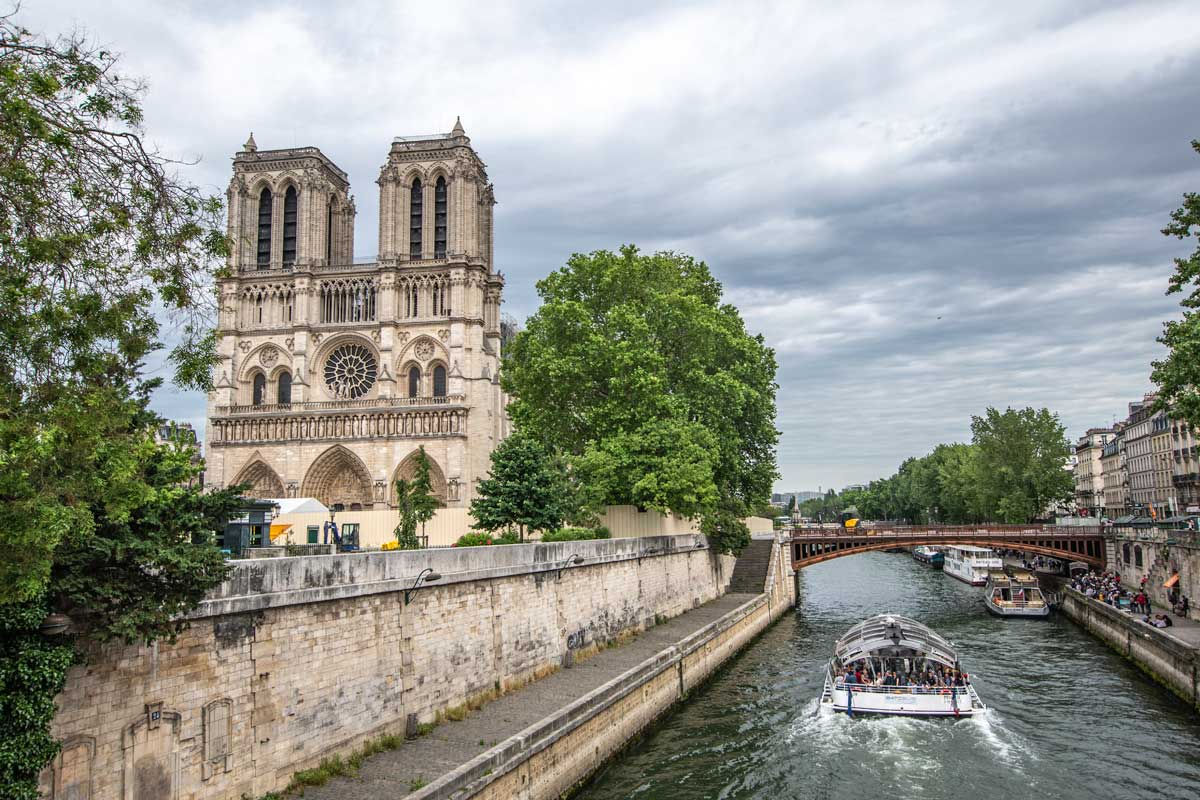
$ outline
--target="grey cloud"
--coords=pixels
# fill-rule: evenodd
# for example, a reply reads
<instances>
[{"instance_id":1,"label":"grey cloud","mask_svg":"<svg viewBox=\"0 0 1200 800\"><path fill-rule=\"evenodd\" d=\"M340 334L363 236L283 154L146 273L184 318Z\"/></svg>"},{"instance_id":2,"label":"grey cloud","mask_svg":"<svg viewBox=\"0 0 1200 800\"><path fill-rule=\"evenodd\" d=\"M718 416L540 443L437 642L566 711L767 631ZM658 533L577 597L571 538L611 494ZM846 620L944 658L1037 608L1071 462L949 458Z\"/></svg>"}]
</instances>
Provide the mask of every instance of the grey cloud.
<instances>
[{"instance_id":1,"label":"grey cloud","mask_svg":"<svg viewBox=\"0 0 1200 800\"><path fill-rule=\"evenodd\" d=\"M1176 312L1176 300L1161 295L1179 244L1157 234L1184 191L1200 187L1200 163L1190 151L1200 99L1200 36L1191 2L895 3L768 3L749 13L743 4L544 3L444 4L342 3L129 3L49 2L22 11L30 25L51 30L77 22L126 55L127 70L149 76L148 125L166 151L204 159L187 175L219 193L228 181L228 159L253 128L261 147L316 144L350 173L358 208L358 254L374 251L377 219L376 177L392 135L447 130L459 113L497 186L497 262L507 276L506 310L522 317L537 308L534 282L576 252L623 244L680 249L707 260L747 319L779 351L780 488L803 489L866 481L942 441L968 439L970 415L990 405L1045 404L1061 412L1073 434L1110 419L1144 391L1161 321ZM203 397L163 389L155 403L170 416L203 421Z\"/></svg>"}]
</instances>

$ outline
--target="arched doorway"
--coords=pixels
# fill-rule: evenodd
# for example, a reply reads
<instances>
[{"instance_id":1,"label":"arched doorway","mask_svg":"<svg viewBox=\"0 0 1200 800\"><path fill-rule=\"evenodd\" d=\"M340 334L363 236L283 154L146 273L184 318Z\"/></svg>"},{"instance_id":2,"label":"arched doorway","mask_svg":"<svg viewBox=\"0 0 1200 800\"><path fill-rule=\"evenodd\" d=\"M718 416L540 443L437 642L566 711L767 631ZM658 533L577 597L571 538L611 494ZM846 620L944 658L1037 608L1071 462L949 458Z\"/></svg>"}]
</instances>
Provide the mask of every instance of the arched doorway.
<instances>
[{"instance_id":1,"label":"arched doorway","mask_svg":"<svg viewBox=\"0 0 1200 800\"><path fill-rule=\"evenodd\" d=\"M246 493L248 497L259 499L273 498L281 498L286 496L282 481L276 472L256 454L240 472L230 485L251 484Z\"/></svg>"},{"instance_id":2,"label":"arched doorway","mask_svg":"<svg viewBox=\"0 0 1200 800\"><path fill-rule=\"evenodd\" d=\"M394 508L397 504L397 499L395 485L397 479L411 480L415 474L419 450L411 453L399 464L393 474L388 489L389 504ZM430 482L433 493L439 498L444 505L448 501L447 484L443 471L433 457L426 450L426 456L429 462L430 470Z\"/></svg>"},{"instance_id":3,"label":"arched doorway","mask_svg":"<svg viewBox=\"0 0 1200 800\"><path fill-rule=\"evenodd\" d=\"M306 497L314 497L331 509L339 507L343 510L362 510L373 508L372 481L368 471L360 459L343 446L337 445L325 451L312 463L303 482L301 494Z\"/></svg>"}]
</instances>

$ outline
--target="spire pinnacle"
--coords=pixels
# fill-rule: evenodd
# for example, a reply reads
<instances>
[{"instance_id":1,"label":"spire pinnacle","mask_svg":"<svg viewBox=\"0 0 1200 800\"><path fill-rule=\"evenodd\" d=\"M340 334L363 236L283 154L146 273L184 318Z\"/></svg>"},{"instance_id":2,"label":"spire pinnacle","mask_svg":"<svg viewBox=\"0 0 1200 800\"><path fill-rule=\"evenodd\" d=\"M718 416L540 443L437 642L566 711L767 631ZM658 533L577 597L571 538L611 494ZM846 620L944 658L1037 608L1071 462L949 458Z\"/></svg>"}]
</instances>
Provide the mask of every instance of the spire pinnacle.
<instances>
[{"instance_id":1,"label":"spire pinnacle","mask_svg":"<svg viewBox=\"0 0 1200 800\"><path fill-rule=\"evenodd\" d=\"M458 137L465 136L465 131L461 123L460 117L456 116L456 122L451 132L452 136Z\"/></svg>"},{"instance_id":2,"label":"spire pinnacle","mask_svg":"<svg viewBox=\"0 0 1200 800\"><path fill-rule=\"evenodd\" d=\"M244 145L244 151L249 152L254 152L258 149L252 133L251 131L249 138Z\"/></svg>"}]
</instances>

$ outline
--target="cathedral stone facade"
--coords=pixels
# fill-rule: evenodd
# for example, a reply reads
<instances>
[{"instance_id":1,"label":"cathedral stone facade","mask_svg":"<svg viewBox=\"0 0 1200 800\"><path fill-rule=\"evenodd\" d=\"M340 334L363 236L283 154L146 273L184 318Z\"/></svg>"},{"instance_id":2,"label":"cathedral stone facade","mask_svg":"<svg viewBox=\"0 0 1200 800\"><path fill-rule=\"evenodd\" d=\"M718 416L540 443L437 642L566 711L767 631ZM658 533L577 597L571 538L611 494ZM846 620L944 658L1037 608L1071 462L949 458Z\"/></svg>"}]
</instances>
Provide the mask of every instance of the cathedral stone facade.
<instances>
[{"instance_id":1,"label":"cathedral stone facade","mask_svg":"<svg viewBox=\"0 0 1200 800\"><path fill-rule=\"evenodd\" d=\"M248 482L254 497L315 497L333 509L383 509L396 505L394 479L411 476L417 449L423 446L432 463L433 487L448 507L467 505L490 467L489 454L506 433L505 399L499 386L502 275L493 269L493 187L460 122L449 134L394 139L380 174L379 255L368 264L353 259L354 206L347 175L316 147L259 150L252 136L233 161L233 176L228 192L230 255L228 276L219 281L218 360L208 406L206 481L216 487Z\"/></svg>"}]
</instances>

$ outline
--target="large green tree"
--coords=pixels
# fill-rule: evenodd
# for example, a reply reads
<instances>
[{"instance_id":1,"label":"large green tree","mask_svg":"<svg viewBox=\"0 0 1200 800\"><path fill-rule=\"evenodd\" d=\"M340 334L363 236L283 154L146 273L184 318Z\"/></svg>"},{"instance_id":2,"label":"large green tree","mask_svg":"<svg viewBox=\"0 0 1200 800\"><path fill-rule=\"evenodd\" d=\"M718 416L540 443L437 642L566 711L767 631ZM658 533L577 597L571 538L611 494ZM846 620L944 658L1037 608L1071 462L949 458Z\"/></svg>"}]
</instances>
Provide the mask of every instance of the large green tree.
<instances>
[{"instance_id":1,"label":"large green tree","mask_svg":"<svg viewBox=\"0 0 1200 800\"><path fill-rule=\"evenodd\" d=\"M1183 319L1166 322L1159 340L1169 349L1166 358L1153 362L1152 379L1158 386L1158 406L1189 422L1193 428L1200 428L1200 193L1190 192L1184 194L1182 205L1171 214L1171 222L1161 231L1165 235L1182 240L1197 238L1196 248L1189 256L1174 258L1175 270L1169 282L1167 294L1186 293L1180 302L1183 309ZM1192 140L1192 148L1200 155L1200 140Z\"/></svg>"},{"instance_id":2,"label":"large green tree","mask_svg":"<svg viewBox=\"0 0 1200 800\"><path fill-rule=\"evenodd\" d=\"M477 497L472 501L471 510L479 528L490 531L501 530L518 530L522 542L527 532L556 530L575 512L578 502L567 473L567 466L563 458L530 436L519 432L505 439L492 453L489 477L479 483Z\"/></svg>"},{"instance_id":3,"label":"large green tree","mask_svg":"<svg viewBox=\"0 0 1200 800\"><path fill-rule=\"evenodd\" d=\"M704 263L678 253L642 254L634 246L571 256L566 265L537 284L542 305L508 349L502 374L503 386L514 398L508 410L518 427L568 456L579 480L595 491L594 498L605 503L629 504L696 517L721 515L709 528L721 532L714 544L721 550L735 551L749 538L744 526L728 525L729 517L741 515L769 495L775 476L775 357L761 337L748 334L736 308L722 301L722 289Z\"/></svg>"},{"instance_id":4,"label":"large green tree","mask_svg":"<svg viewBox=\"0 0 1200 800\"><path fill-rule=\"evenodd\" d=\"M192 444L155 441L159 418L148 409L149 394L158 384L143 377L143 361L159 347L156 310L170 314L179 344L172 353L180 385L201 386L209 376L214 343L207 324L213 307L212 275L226 249L218 202L177 177L174 164L142 143L141 85L120 75L114 55L76 38L50 40L31 34L9 17L0 17L0 410L0 696L0 798L34 798L37 774L56 749L47 727L73 651L69 639L40 637L40 623L50 611L67 612L78 630L95 639L153 640L179 630L179 616L224 576L227 567L211 539L236 501L231 492L203 495L198 487L199 464Z\"/></svg>"},{"instance_id":5,"label":"large green tree","mask_svg":"<svg viewBox=\"0 0 1200 800\"><path fill-rule=\"evenodd\" d=\"M1002 412L989 407L983 416L972 416L972 428L981 505L995 521L1010 523L1027 522L1040 515L1049 504L1069 500L1073 490L1072 474L1063 467L1071 449L1058 416L1045 408L1006 409Z\"/></svg>"}]
</instances>

